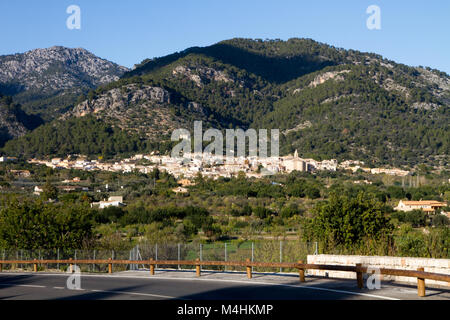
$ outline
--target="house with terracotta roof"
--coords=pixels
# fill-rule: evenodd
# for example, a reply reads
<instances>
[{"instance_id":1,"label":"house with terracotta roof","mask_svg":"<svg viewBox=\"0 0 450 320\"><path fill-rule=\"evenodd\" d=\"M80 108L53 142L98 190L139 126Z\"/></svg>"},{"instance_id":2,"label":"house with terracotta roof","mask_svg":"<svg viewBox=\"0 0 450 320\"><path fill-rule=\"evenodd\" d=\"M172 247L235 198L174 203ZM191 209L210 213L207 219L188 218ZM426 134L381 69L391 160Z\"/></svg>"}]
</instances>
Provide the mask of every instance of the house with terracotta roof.
<instances>
[{"instance_id":1,"label":"house with terracotta roof","mask_svg":"<svg viewBox=\"0 0 450 320\"><path fill-rule=\"evenodd\" d=\"M411 201L400 200L398 204L394 209L400 211L404 211L406 212L414 210L422 210L425 212L435 212L436 210L447 206L448 205L444 202L437 201L433 200L429 200Z\"/></svg>"}]
</instances>

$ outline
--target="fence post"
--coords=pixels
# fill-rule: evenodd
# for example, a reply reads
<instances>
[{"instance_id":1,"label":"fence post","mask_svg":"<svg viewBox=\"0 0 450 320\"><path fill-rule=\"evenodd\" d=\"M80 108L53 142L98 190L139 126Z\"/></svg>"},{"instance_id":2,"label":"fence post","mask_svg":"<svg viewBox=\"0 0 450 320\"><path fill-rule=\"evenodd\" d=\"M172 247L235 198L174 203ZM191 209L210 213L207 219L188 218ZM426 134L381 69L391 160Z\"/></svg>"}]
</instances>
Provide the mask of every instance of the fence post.
<instances>
[{"instance_id":1,"label":"fence post","mask_svg":"<svg viewBox=\"0 0 450 320\"><path fill-rule=\"evenodd\" d=\"M114 254L114 250L112 250L112 251L111 255L112 253L111 260L114 260L115 256ZM113 265L112 266L113 268Z\"/></svg>"},{"instance_id":2,"label":"fence post","mask_svg":"<svg viewBox=\"0 0 450 320\"><path fill-rule=\"evenodd\" d=\"M155 274L155 265L153 263L153 258L150 258L150 274L153 275Z\"/></svg>"},{"instance_id":3,"label":"fence post","mask_svg":"<svg viewBox=\"0 0 450 320\"><path fill-rule=\"evenodd\" d=\"M305 282L305 269L301 268L299 268L299 281L301 282ZM301 260L298 261L299 264L303 264L303 261Z\"/></svg>"},{"instance_id":4,"label":"fence post","mask_svg":"<svg viewBox=\"0 0 450 320\"><path fill-rule=\"evenodd\" d=\"M252 244L251 249L252 250L251 255L251 261L254 262L254 242L250 243ZM253 270L253 265L252 267L252 272Z\"/></svg>"},{"instance_id":5,"label":"fence post","mask_svg":"<svg viewBox=\"0 0 450 320\"><path fill-rule=\"evenodd\" d=\"M248 266L246 268L247 274L247 278L250 279L252 278L252 271L251 266L246 265ZM246 262L249 263L250 261L250 259L246 259Z\"/></svg>"},{"instance_id":6,"label":"fence post","mask_svg":"<svg viewBox=\"0 0 450 320\"><path fill-rule=\"evenodd\" d=\"M201 276L201 271L200 266L198 263L196 266L196 276L199 277ZM198 259L197 257L196 261L200 261L199 257Z\"/></svg>"},{"instance_id":7,"label":"fence post","mask_svg":"<svg viewBox=\"0 0 450 320\"><path fill-rule=\"evenodd\" d=\"M112 262L111 264L112 259L111 258L107 259L109 260L108 267L108 273L111 274L112 272Z\"/></svg>"},{"instance_id":8,"label":"fence post","mask_svg":"<svg viewBox=\"0 0 450 320\"><path fill-rule=\"evenodd\" d=\"M158 244L155 244L155 260L158 260ZM157 268L157 265L156 266Z\"/></svg>"},{"instance_id":9,"label":"fence post","mask_svg":"<svg viewBox=\"0 0 450 320\"><path fill-rule=\"evenodd\" d=\"M5 258L5 253L3 248L2 253L2 259L4 262ZM2 272L2 269L3 265L4 264L0 263L0 272Z\"/></svg>"},{"instance_id":10,"label":"fence post","mask_svg":"<svg viewBox=\"0 0 450 320\"><path fill-rule=\"evenodd\" d=\"M33 267L33 271L36 272L37 272L37 261L38 260L34 259Z\"/></svg>"},{"instance_id":11,"label":"fence post","mask_svg":"<svg viewBox=\"0 0 450 320\"><path fill-rule=\"evenodd\" d=\"M59 252L59 248L57 248L57 260L61 259L60 258ZM59 271L59 261L57 264L57 268Z\"/></svg>"},{"instance_id":12,"label":"fence post","mask_svg":"<svg viewBox=\"0 0 450 320\"><path fill-rule=\"evenodd\" d=\"M203 261L202 252L202 245L200 242L199 249L199 253L200 261ZM200 266L200 270L202 270L202 266Z\"/></svg>"},{"instance_id":13,"label":"fence post","mask_svg":"<svg viewBox=\"0 0 450 320\"><path fill-rule=\"evenodd\" d=\"M134 260L134 246L129 252L129 258L130 262L132 260ZM130 266L130 270L134 270L134 268L133 264L128 265Z\"/></svg>"},{"instance_id":14,"label":"fence post","mask_svg":"<svg viewBox=\"0 0 450 320\"><path fill-rule=\"evenodd\" d=\"M364 287L363 282L363 274L360 269L362 266L361 262L356 264L356 268L357 284L359 289L362 289Z\"/></svg>"},{"instance_id":15,"label":"fence post","mask_svg":"<svg viewBox=\"0 0 450 320\"><path fill-rule=\"evenodd\" d=\"M181 259L181 245L182 244L178 243L177 254L178 252L177 256L179 262ZM180 270L180 264L178 264L178 270Z\"/></svg>"},{"instance_id":16,"label":"fence post","mask_svg":"<svg viewBox=\"0 0 450 320\"><path fill-rule=\"evenodd\" d=\"M280 239L280 263L282 263L282 249L283 249L282 245L282 241ZM280 274L282 272L282 268L280 266Z\"/></svg>"},{"instance_id":17,"label":"fence post","mask_svg":"<svg viewBox=\"0 0 450 320\"><path fill-rule=\"evenodd\" d=\"M70 261L69 265L69 269L70 273L73 273L73 267L72 258L69 258L69 263Z\"/></svg>"},{"instance_id":18,"label":"fence post","mask_svg":"<svg viewBox=\"0 0 450 320\"><path fill-rule=\"evenodd\" d=\"M418 296L421 297L425 297L426 293L425 284L425 279L423 278L417 278L418 282L417 286L418 288ZM420 267L416 270L419 271L424 271L424 268L422 267Z\"/></svg>"},{"instance_id":19,"label":"fence post","mask_svg":"<svg viewBox=\"0 0 450 320\"><path fill-rule=\"evenodd\" d=\"M225 241L224 248L224 261L227 262L227 244ZM224 267L224 271L226 271L227 267L226 269L226 264Z\"/></svg>"}]
</instances>

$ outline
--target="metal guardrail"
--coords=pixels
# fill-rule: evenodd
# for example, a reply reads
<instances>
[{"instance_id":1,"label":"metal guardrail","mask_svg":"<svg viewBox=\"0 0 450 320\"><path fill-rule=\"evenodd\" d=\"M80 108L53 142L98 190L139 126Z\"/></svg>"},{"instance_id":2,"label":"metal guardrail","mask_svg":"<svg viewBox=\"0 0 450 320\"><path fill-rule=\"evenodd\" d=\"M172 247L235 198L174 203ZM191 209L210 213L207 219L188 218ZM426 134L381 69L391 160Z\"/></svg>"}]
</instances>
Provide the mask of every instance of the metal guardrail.
<instances>
[{"instance_id":1,"label":"metal guardrail","mask_svg":"<svg viewBox=\"0 0 450 320\"><path fill-rule=\"evenodd\" d=\"M73 264L108 264L108 273L112 273L112 267L114 264L119 265L138 264L149 265L151 275L155 275L155 265L191 265L196 267L196 276L201 277L201 266L226 266L245 267L248 279L252 279L252 267L281 268L287 268L298 269L300 282L305 282L305 271L309 269L333 271L355 272L358 288L362 289L364 287L363 278L363 274L368 272L369 267L365 267L360 264L352 266L313 264L306 264L301 261L294 263L251 262L248 258L247 261L213 261L187 260L114 260L110 258L106 260L75 260L71 259L65 260L0 260L0 273L4 264L32 264L34 273L38 271L38 265L57 264L69 264L69 270L73 270ZM377 269L381 275L387 275L409 277L417 278L418 296L425 297L425 279L447 282L450 287L450 275L437 273L425 272L423 267L416 270L407 270L397 269L381 268Z\"/></svg>"}]
</instances>

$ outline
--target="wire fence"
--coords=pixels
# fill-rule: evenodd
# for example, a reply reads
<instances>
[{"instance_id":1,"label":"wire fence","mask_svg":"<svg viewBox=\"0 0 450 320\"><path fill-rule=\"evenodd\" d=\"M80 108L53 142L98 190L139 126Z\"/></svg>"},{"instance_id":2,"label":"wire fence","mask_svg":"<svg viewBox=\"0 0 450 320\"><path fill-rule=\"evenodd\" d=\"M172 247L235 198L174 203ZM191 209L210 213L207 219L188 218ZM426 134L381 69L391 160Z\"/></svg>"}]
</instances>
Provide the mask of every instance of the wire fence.
<instances>
[{"instance_id":1,"label":"wire fence","mask_svg":"<svg viewBox=\"0 0 450 320\"><path fill-rule=\"evenodd\" d=\"M102 259L123 260L142 260L143 265L114 265L114 272L130 270L148 269L148 266L143 262L152 259L157 260L177 260L224 261L244 261L249 260L253 262L291 262L306 261L307 255L317 253L317 244L298 241L248 241L244 242L223 242L201 243L157 243L141 242L129 251L103 250L60 249L44 250L0 249L0 260L56 260L73 259L76 265L76 260ZM80 265L82 272L108 272L108 264L86 265ZM231 266L210 266L202 268L204 270L229 271L245 271L245 267ZM4 264L3 270L26 271L31 270L32 265ZM41 270L58 271L65 272L69 265L55 264L40 266ZM273 268L254 267L253 272L274 272ZM175 269L184 270L192 270L194 266L178 265ZM280 269L279 272L296 272L296 269ZM175 268L172 266L158 265L157 268Z\"/></svg>"}]
</instances>

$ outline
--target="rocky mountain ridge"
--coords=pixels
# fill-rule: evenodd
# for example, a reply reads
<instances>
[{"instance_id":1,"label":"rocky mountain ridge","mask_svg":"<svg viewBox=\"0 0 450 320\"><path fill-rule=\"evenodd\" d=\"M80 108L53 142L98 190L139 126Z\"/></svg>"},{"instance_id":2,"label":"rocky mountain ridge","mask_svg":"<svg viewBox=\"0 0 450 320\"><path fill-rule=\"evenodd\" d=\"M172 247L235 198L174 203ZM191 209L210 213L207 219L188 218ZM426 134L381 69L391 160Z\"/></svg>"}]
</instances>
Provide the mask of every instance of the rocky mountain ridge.
<instances>
[{"instance_id":1,"label":"rocky mountain ridge","mask_svg":"<svg viewBox=\"0 0 450 320\"><path fill-rule=\"evenodd\" d=\"M21 103L23 108L28 112L44 115L47 119L51 119L57 116L59 110L74 103L79 95L99 86L119 79L128 69L106 60L98 57L83 48L68 48L60 46L55 46L49 48L32 50L24 53L0 56L0 93L13 96L16 102Z\"/></svg>"}]
</instances>

